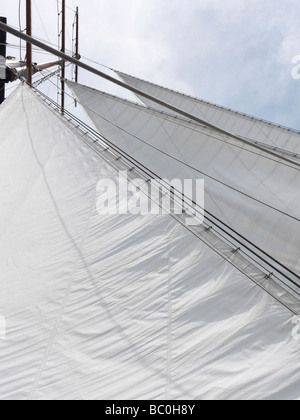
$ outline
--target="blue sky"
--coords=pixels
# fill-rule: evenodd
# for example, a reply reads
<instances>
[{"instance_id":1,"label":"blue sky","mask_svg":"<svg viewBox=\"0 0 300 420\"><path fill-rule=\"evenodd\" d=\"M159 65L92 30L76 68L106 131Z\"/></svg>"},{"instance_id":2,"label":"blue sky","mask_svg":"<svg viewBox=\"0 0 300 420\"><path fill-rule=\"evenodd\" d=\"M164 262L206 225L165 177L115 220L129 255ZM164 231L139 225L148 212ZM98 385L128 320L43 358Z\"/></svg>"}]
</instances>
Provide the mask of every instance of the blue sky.
<instances>
[{"instance_id":1,"label":"blue sky","mask_svg":"<svg viewBox=\"0 0 300 420\"><path fill-rule=\"evenodd\" d=\"M292 60L295 55L300 55L300 2L294 0L126 0L67 0L68 6L73 9L77 4L80 8L81 20L81 33L80 48L83 55L114 68L222 105L291 127L300 129L300 80L294 80L291 74L293 67ZM57 42L57 25L56 0L33 0L33 25L35 34L54 43ZM12 0L1 6L1 15L7 15L11 24L18 27L18 0ZM116 89L90 75L81 72L80 81L98 88L109 90L116 94ZM69 46L71 37L73 14L68 10ZM35 61L45 61L45 57L36 54ZM10 50L11 53L18 54L18 50ZM25 4L24 0L21 4L23 10ZM10 42L17 42L11 37Z\"/></svg>"}]
</instances>

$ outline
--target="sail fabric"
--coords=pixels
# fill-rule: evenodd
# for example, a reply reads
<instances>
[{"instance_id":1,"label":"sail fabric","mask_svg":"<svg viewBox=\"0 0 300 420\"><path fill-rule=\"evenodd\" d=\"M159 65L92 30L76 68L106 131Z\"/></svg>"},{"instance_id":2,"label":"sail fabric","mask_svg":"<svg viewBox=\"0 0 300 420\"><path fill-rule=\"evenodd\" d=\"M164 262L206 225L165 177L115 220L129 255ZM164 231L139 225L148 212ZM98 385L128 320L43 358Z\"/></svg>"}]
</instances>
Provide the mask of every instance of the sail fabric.
<instances>
[{"instance_id":1,"label":"sail fabric","mask_svg":"<svg viewBox=\"0 0 300 420\"><path fill-rule=\"evenodd\" d=\"M169 215L99 215L96 209L98 180L117 180L120 174L104 158L83 141L82 134L46 106L38 96L25 85L21 85L0 108L0 189L1 193L0 244L0 325L6 327L0 331L0 399L175 399L300 399L300 361L299 344L292 336L292 313L213 250L193 235Z\"/></svg>"},{"instance_id":2,"label":"sail fabric","mask_svg":"<svg viewBox=\"0 0 300 420\"><path fill-rule=\"evenodd\" d=\"M110 95L78 84L69 83L70 87L102 135L147 167L160 177L170 180L177 179L205 179L205 210L209 212L290 269L300 273L299 247L300 223L300 204L298 198L298 187L300 183L299 166L288 163L251 145L246 145L187 120Z\"/></svg>"},{"instance_id":3,"label":"sail fabric","mask_svg":"<svg viewBox=\"0 0 300 420\"><path fill-rule=\"evenodd\" d=\"M134 87L182 110L188 113L231 133L245 138L272 146L300 155L300 133L287 128L228 109L166 88L151 83L121 72L116 72L120 77L124 81L130 86ZM139 95L139 99L148 106L154 107L161 110L166 111L166 108L154 102Z\"/></svg>"}]
</instances>

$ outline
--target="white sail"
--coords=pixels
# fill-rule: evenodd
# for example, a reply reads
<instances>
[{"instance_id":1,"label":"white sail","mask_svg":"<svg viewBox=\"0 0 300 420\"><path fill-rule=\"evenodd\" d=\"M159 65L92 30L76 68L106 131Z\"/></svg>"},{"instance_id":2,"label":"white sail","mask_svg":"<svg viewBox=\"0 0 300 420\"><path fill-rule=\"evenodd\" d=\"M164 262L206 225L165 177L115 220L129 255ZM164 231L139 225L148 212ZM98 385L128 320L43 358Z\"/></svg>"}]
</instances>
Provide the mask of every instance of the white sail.
<instances>
[{"instance_id":1,"label":"white sail","mask_svg":"<svg viewBox=\"0 0 300 420\"><path fill-rule=\"evenodd\" d=\"M119 174L105 158L105 152L99 153L86 143L87 138L52 111L27 86L21 85L0 108L0 189L1 193L0 244L0 328L5 329L0 332L0 399L261 399L300 399L300 356L297 335L291 312L210 247L206 245L170 216L99 215L96 210L97 182L102 179L116 180Z\"/></svg>"},{"instance_id":2,"label":"white sail","mask_svg":"<svg viewBox=\"0 0 300 420\"><path fill-rule=\"evenodd\" d=\"M292 154L300 154L300 133L284 127L244 114L180 93L131 76L121 72L116 73L129 85L138 89L193 115L229 132L246 138L255 141L264 143L288 151ZM152 101L140 96L138 98L147 105L166 111L166 108L156 104Z\"/></svg>"},{"instance_id":3,"label":"white sail","mask_svg":"<svg viewBox=\"0 0 300 420\"><path fill-rule=\"evenodd\" d=\"M298 190L300 183L299 161L294 164L255 147L217 133L186 120L154 109L145 107L83 86L69 83L71 87L101 134L163 178L197 179L202 177L205 181L205 209L292 270L300 271L299 249L300 221L300 204L298 198Z\"/></svg>"}]
</instances>

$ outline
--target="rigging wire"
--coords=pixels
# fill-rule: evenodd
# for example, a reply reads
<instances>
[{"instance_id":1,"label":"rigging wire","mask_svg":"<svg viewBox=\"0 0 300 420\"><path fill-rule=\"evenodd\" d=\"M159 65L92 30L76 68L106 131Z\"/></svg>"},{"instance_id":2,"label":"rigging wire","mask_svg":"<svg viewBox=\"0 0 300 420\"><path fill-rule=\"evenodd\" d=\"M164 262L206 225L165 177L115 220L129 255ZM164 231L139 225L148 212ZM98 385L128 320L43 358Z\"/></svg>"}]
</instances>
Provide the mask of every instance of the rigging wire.
<instances>
[{"instance_id":1,"label":"rigging wire","mask_svg":"<svg viewBox=\"0 0 300 420\"><path fill-rule=\"evenodd\" d=\"M50 40L45 26L42 18L38 8L35 0L34 0L34 4L38 15L44 30L45 34L47 38L48 42L50 42Z\"/></svg>"},{"instance_id":2,"label":"rigging wire","mask_svg":"<svg viewBox=\"0 0 300 420\"><path fill-rule=\"evenodd\" d=\"M60 69L56 69L55 71L51 72L43 77L34 82L32 86L36 88L37 87L44 82L48 80L52 77L56 76L60 74Z\"/></svg>"},{"instance_id":3,"label":"rigging wire","mask_svg":"<svg viewBox=\"0 0 300 420\"><path fill-rule=\"evenodd\" d=\"M43 75L39 79L34 82L32 86L36 88L38 86L47 81L51 82L54 86L58 86L51 81L51 78L56 77L59 82L61 79L60 75L61 71L60 66L59 68L53 71L51 71L48 69L44 69L35 74L37 75L35 76L39 76ZM66 69L71 66L71 63L67 63L66 65ZM74 102L73 98L72 97L72 102ZM47 73L49 74L44 74Z\"/></svg>"},{"instance_id":4,"label":"rigging wire","mask_svg":"<svg viewBox=\"0 0 300 420\"><path fill-rule=\"evenodd\" d=\"M73 9L66 4L66 9L71 10L69 11L75 12L76 10L76 6L75 9ZM53 0L55 1L59 4L62 5L62 2L59 0Z\"/></svg>"},{"instance_id":5,"label":"rigging wire","mask_svg":"<svg viewBox=\"0 0 300 420\"><path fill-rule=\"evenodd\" d=\"M49 42L47 41L43 38L35 35L34 39L35 39L46 44L51 47L55 47L57 50L57 47L58 45L50 41ZM46 51L44 51L39 47L35 47L37 50L41 50L45 53L53 55L57 55L56 54L52 54ZM66 49L66 53L67 53L71 55L72 52L73 51L67 48ZM16 30L19 30L19 28L13 25L10 25L10 27ZM23 31L25 30L21 31L19 32L25 32ZM60 46L59 49L60 51ZM34 47L34 45L32 46Z\"/></svg>"},{"instance_id":6,"label":"rigging wire","mask_svg":"<svg viewBox=\"0 0 300 420\"><path fill-rule=\"evenodd\" d=\"M37 48L33 48L32 51L38 53L42 55L46 55L54 57L53 56L53 55L45 51L43 51ZM8 44L4 44L8 47L12 49L18 49L19 51L20 47L19 45L18 45L7 43ZM25 46L21 46L21 48L23 51L27 49L26 48Z\"/></svg>"},{"instance_id":7,"label":"rigging wire","mask_svg":"<svg viewBox=\"0 0 300 420\"><path fill-rule=\"evenodd\" d=\"M295 282L289 277L271 264L255 252L248 247L252 246L258 251L275 263L300 280L300 276L285 266L246 238L241 235L232 228L206 210L206 214L205 218L232 239L242 245L256 257L260 259L264 263L273 268L280 274L296 286L299 287L299 284ZM66 112L70 118L77 124L85 129L87 128L89 132L98 138L102 142L107 143L111 149L122 155L127 160L138 166L142 172L148 177L150 173L153 179L157 178L161 181L166 182L152 171L139 162L134 158L110 141L105 137L101 135L95 130L90 127L85 123L84 123L68 111ZM44 96L59 112L60 106L51 99L38 90L37 92ZM250 245L248 246L238 240L233 234L238 235L236 236ZM188 200L192 202L192 204L197 206L203 210L199 205L190 199ZM179 194L182 199L182 192L176 190ZM207 214L212 217L214 221L207 217ZM221 224L223 228L216 224L216 221ZM250 257L257 265L257 261L250 256ZM290 288L288 284L285 285L298 294L299 293ZM228 241L228 238L226 238L221 234L222 237ZM277 276L273 274L278 280L280 280ZM231 235L228 230L233 233Z\"/></svg>"},{"instance_id":8,"label":"rigging wire","mask_svg":"<svg viewBox=\"0 0 300 420\"><path fill-rule=\"evenodd\" d=\"M13 86L8 87L4 87L0 88L0 91L5 90L6 92L16 88L17 87L15 83Z\"/></svg>"},{"instance_id":9,"label":"rigging wire","mask_svg":"<svg viewBox=\"0 0 300 420\"><path fill-rule=\"evenodd\" d=\"M104 64L102 64L85 56L81 54L80 53L81 58L83 58L89 62L100 66L101 67L111 71L112 71L116 72L115 71L114 69Z\"/></svg>"}]
</instances>

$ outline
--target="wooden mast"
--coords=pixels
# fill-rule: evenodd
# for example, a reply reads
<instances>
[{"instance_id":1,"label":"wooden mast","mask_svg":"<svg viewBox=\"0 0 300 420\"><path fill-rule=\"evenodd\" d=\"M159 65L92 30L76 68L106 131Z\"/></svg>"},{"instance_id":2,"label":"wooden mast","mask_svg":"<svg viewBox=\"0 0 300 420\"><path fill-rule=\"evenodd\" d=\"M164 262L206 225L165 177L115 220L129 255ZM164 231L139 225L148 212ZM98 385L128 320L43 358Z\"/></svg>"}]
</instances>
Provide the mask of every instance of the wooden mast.
<instances>
[{"instance_id":1,"label":"wooden mast","mask_svg":"<svg viewBox=\"0 0 300 420\"><path fill-rule=\"evenodd\" d=\"M27 66L28 75L27 79L30 86L32 85L32 46L31 44L27 42L26 46L26 50ZM26 0L26 34L31 37L32 35L32 15L31 0Z\"/></svg>"},{"instance_id":2,"label":"wooden mast","mask_svg":"<svg viewBox=\"0 0 300 420\"><path fill-rule=\"evenodd\" d=\"M0 31L0 104L4 101L5 97L5 93L6 73L6 47L7 35L5 31ZM4 17L0 17L0 22L7 23L7 19Z\"/></svg>"},{"instance_id":3,"label":"wooden mast","mask_svg":"<svg viewBox=\"0 0 300 420\"><path fill-rule=\"evenodd\" d=\"M77 6L76 11L76 38L75 53L75 57L76 59L80 59L79 50L79 9ZM78 67L76 64L75 69L75 82L78 83Z\"/></svg>"},{"instance_id":4,"label":"wooden mast","mask_svg":"<svg viewBox=\"0 0 300 420\"><path fill-rule=\"evenodd\" d=\"M62 0L62 41L61 52L65 54L66 42L66 4L65 0ZM61 79L61 108L62 114L64 114L65 106L65 60L62 60Z\"/></svg>"}]
</instances>

